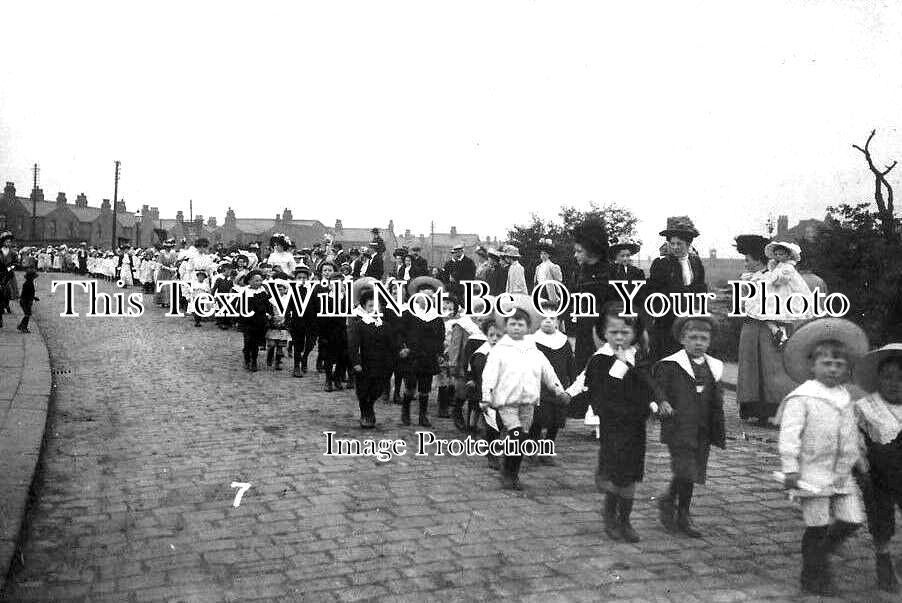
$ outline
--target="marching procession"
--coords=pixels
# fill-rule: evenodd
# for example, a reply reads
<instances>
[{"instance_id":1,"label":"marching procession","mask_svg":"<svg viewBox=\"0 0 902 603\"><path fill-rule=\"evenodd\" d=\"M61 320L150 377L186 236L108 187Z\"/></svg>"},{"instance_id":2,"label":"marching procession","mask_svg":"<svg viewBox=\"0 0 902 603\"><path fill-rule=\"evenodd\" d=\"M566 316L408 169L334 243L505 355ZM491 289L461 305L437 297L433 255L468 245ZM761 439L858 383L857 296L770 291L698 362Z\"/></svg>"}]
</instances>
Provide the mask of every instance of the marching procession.
<instances>
[{"instance_id":1,"label":"marching procession","mask_svg":"<svg viewBox=\"0 0 902 603\"><path fill-rule=\"evenodd\" d=\"M517 246L468 249L456 245L445 263L430 267L418 247L396 249L390 262L377 228L368 247L346 249L332 238L300 250L283 233L243 248L212 247L207 239L167 240L153 248L105 250L81 247L14 248L11 234L2 233L0 310L17 298L26 314L18 330L26 332L35 294L34 279L47 272L71 272L139 289L162 309L174 298L187 313L198 296L245 292L249 311L243 316L190 317L196 327L241 331L244 371L276 371L303 384L320 373L325 392L353 389L359 403L361 429L375 428L377 403L397 406L401 426L431 427L434 418L449 419L462 434L484 443L489 466L500 471L503 488L520 490L519 474L526 443L553 442L569 416L596 427L600 445L594 482L604 497L601 511L605 534L613 541L637 542L640 538L630 521L637 485L644 480L648 419L660 422L660 439L669 449L671 478L656 504L661 525L670 533L698 539L704 535L692 519L691 506L695 486L705 484L710 448L726 446L722 385L724 363L708 353L720 324L708 316L623 316L623 306L610 281L645 282L648 293L699 293L708 291L703 262L691 249L698 232L688 216L670 217L661 233L668 247L646 273L632 264L640 245L630 241L610 242L603 222L590 218L573 230L573 249L559 249L551 239L541 239L531 286ZM866 520L874 543L878 587L892 593L900 590L888 547L894 531L895 508L902 505L902 343L870 351L865 333L849 320L779 312L748 313L740 335L738 399L742 418L778 426L782 481L800 498L803 522L801 587L808 593L834 594L828 556ZM735 245L747 262L741 280L767 284L779 299L828 287L821 279L796 269L802 253L796 243L740 234ZM598 316L548 316L559 304L557 287L542 288L540 309L532 304L531 289L549 282L565 283L569 291L592 294ZM515 303L512 315L463 313L463 282L474 280L486 282L488 299L507 293ZM351 281L350 318L326 315L319 300L335 281ZM386 309L376 314L376 281L412 306L399 315ZM273 293L312 281L310 302L303 307L274 299ZM539 465L556 465L567 451L558 449L554 455L537 455ZM566 275L559 262L564 254L575 257L578 269ZM427 302L438 291L448 293L439 309ZM20 290L14 269L25 269L25 282ZM516 450L495 446L501 440L518 443ZM176 294L161 283L181 283ZM438 406L431 419L430 400Z\"/></svg>"}]
</instances>

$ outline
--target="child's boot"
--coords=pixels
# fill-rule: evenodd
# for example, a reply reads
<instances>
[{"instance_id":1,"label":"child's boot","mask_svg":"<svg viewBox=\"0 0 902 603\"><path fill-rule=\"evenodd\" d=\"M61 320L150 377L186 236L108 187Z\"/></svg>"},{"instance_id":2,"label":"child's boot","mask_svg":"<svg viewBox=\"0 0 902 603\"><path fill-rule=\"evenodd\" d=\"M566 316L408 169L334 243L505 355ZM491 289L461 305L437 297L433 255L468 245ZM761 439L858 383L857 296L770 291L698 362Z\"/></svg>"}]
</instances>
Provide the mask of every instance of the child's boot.
<instances>
[{"instance_id":1,"label":"child's boot","mask_svg":"<svg viewBox=\"0 0 902 603\"><path fill-rule=\"evenodd\" d=\"M677 532L677 525L675 519L675 514L674 497L672 493L668 492L660 497L657 503L659 514L659 520L667 532L672 533Z\"/></svg>"},{"instance_id":2,"label":"child's boot","mask_svg":"<svg viewBox=\"0 0 902 603\"><path fill-rule=\"evenodd\" d=\"M419 401L419 425L423 427L433 427L427 416L428 404L428 394L420 394L418 399Z\"/></svg>"},{"instance_id":3,"label":"child's boot","mask_svg":"<svg viewBox=\"0 0 902 603\"><path fill-rule=\"evenodd\" d=\"M460 432L467 432L467 422L464 417L463 412L463 407L464 401L460 399L455 399L454 402L453 418L455 426Z\"/></svg>"},{"instance_id":4,"label":"child's boot","mask_svg":"<svg viewBox=\"0 0 902 603\"><path fill-rule=\"evenodd\" d=\"M622 535L618 524L617 515L618 495L608 491L605 495L603 518L605 535L612 540L617 541L622 540Z\"/></svg>"},{"instance_id":5,"label":"child's boot","mask_svg":"<svg viewBox=\"0 0 902 603\"><path fill-rule=\"evenodd\" d=\"M620 496L618 507L618 517L620 532L626 542L633 543L639 542L640 538L632 526L630 520L631 513L633 505L633 499Z\"/></svg>"},{"instance_id":6,"label":"child's boot","mask_svg":"<svg viewBox=\"0 0 902 603\"><path fill-rule=\"evenodd\" d=\"M680 483L676 524L679 530L691 538L701 538L702 534L693 524L690 513L690 509L693 487L692 481L684 481Z\"/></svg>"},{"instance_id":7,"label":"child's boot","mask_svg":"<svg viewBox=\"0 0 902 603\"><path fill-rule=\"evenodd\" d=\"M401 413L401 424L408 427L411 423L410 412L413 395L405 393L401 406L402 406Z\"/></svg>"},{"instance_id":8,"label":"child's boot","mask_svg":"<svg viewBox=\"0 0 902 603\"><path fill-rule=\"evenodd\" d=\"M273 361L275 352L275 348L268 348L267 350L266 363L267 367L272 367L273 365Z\"/></svg>"},{"instance_id":9,"label":"child's boot","mask_svg":"<svg viewBox=\"0 0 902 603\"><path fill-rule=\"evenodd\" d=\"M827 526L807 527L802 540L802 561L801 586L803 592L823 596L833 596L835 591L827 562Z\"/></svg>"},{"instance_id":10,"label":"child's boot","mask_svg":"<svg viewBox=\"0 0 902 603\"><path fill-rule=\"evenodd\" d=\"M283 370L282 369L282 365L281 367L283 357L281 352L276 352L275 357L275 361L274 370L279 371Z\"/></svg>"},{"instance_id":11,"label":"child's boot","mask_svg":"<svg viewBox=\"0 0 902 603\"><path fill-rule=\"evenodd\" d=\"M884 552L876 554L876 569L877 573L878 587L885 592L896 593L900 591L899 581L894 569L892 559L889 552Z\"/></svg>"},{"instance_id":12,"label":"child's boot","mask_svg":"<svg viewBox=\"0 0 902 603\"><path fill-rule=\"evenodd\" d=\"M437 416L440 418L448 418L451 416L449 412L449 398L448 394L450 389L445 386L440 386L438 389L438 393L437 397L438 401L438 409Z\"/></svg>"}]
</instances>

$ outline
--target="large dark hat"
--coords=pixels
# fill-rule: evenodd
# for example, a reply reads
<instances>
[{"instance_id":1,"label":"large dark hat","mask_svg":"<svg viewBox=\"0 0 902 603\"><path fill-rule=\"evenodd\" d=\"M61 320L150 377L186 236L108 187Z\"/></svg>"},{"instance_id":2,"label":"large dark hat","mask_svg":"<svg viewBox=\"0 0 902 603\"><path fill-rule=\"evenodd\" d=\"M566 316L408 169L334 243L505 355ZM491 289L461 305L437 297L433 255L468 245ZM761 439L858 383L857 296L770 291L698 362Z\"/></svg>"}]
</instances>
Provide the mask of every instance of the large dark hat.
<instances>
[{"instance_id":1,"label":"large dark hat","mask_svg":"<svg viewBox=\"0 0 902 603\"><path fill-rule=\"evenodd\" d=\"M551 238L541 238L538 242L537 247L538 251L542 252L542 251L546 252L550 254L554 253L555 249L554 243Z\"/></svg>"},{"instance_id":2,"label":"large dark hat","mask_svg":"<svg viewBox=\"0 0 902 603\"><path fill-rule=\"evenodd\" d=\"M609 252L612 257L616 256L621 250L628 249L633 256L640 251L640 244L626 240L624 241L617 241L610 245Z\"/></svg>"},{"instance_id":3,"label":"large dark hat","mask_svg":"<svg viewBox=\"0 0 902 603\"><path fill-rule=\"evenodd\" d=\"M11 231L2 231L4 232L0 232L0 242L5 241L5 240L14 238L14 236Z\"/></svg>"},{"instance_id":4,"label":"large dark hat","mask_svg":"<svg viewBox=\"0 0 902 603\"><path fill-rule=\"evenodd\" d=\"M574 242L578 244L591 254L603 258L607 257L608 249L608 236L605 224L601 218L592 216L587 218L581 223L575 226L572 233Z\"/></svg>"},{"instance_id":5,"label":"large dark hat","mask_svg":"<svg viewBox=\"0 0 902 603\"><path fill-rule=\"evenodd\" d=\"M423 275L425 276L419 276L411 280L407 286L409 295L414 295L420 287L427 285L431 288L437 291L444 287L443 283L439 280L433 277Z\"/></svg>"},{"instance_id":6,"label":"large dark hat","mask_svg":"<svg viewBox=\"0 0 902 603\"><path fill-rule=\"evenodd\" d=\"M677 236L692 239L700 235L692 221L688 216L667 217L667 227L658 234L667 238L673 236Z\"/></svg>"},{"instance_id":7,"label":"large dark hat","mask_svg":"<svg viewBox=\"0 0 902 603\"><path fill-rule=\"evenodd\" d=\"M749 234L735 236L735 247L738 253L742 255L751 255L758 258L765 257L764 251L765 247L771 240L761 235Z\"/></svg>"}]
</instances>

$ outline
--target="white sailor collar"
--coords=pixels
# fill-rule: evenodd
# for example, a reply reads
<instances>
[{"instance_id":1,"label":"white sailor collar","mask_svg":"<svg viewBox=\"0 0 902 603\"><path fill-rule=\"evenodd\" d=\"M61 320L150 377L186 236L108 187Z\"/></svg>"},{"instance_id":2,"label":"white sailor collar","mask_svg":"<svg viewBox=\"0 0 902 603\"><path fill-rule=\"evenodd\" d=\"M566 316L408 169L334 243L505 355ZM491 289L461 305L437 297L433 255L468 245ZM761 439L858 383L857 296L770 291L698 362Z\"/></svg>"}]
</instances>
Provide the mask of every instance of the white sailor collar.
<instances>
[{"instance_id":1,"label":"white sailor collar","mask_svg":"<svg viewBox=\"0 0 902 603\"><path fill-rule=\"evenodd\" d=\"M836 408L841 410L852 402L850 394L847 388L842 385L833 388L829 388L815 379L810 379L800 385L786 396L787 399L793 397L808 397L820 399L829 403Z\"/></svg>"},{"instance_id":2,"label":"white sailor collar","mask_svg":"<svg viewBox=\"0 0 902 603\"><path fill-rule=\"evenodd\" d=\"M607 342L597 349L593 355L615 356L615 352L612 346ZM634 345L623 350L629 364L635 366L635 358L637 351Z\"/></svg>"},{"instance_id":3,"label":"white sailor collar","mask_svg":"<svg viewBox=\"0 0 902 603\"><path fill-rule=\"evenodd\" d=\"M382 326L383 322L381 317L371 315L364 310L362 306L359 305L354 308L353 314L361 319L364 324L373 325L378 327Z\"/></svg>"},{"instance_id":4,"label":"white sailor collar","mask_svg":"<svg viewBox=\"0 0 902 603\"><path fill-rule=\"evenodd\" d=\"M486 340L473 354L481 353L485 355L489 354L493 347L490 342Z\"/></svg>"},{"instance_id":5,"label":"white sailor collar","mask_svg":"<svg viewBox=\"0 0 902 603\"><path fill-rule=\"evenodd\" d=\"M902 430L902 424L897 417L890 409L888 404L882 397L879 392L873 392L855 402L855 407L859 417L859 421L867 432L871 440L884 446L894 441Z\"/></svg>"},{"instance_id":6,"label":"white sailor collar","mask_svg":"<svg viewBox=\"0 0 902 603\"><path fill-rule=\"evenodd\" d=\"M677 363L686 373L694 379L695 375L691 365L691 361L688 356L685 350L680 351L662 359L661 362L669 361ZM719 382L723 376L724 365L722 361L705 354L704 357L713 375L715 382Z\"/></svg>"},{"instance_id":7,"label":"white sailor collar","mask_svg":"<svg viewBox=\"0 0 902 603\"><path fill-rule=\"evenodd\" d=\"M553 350L561 349L565 345L569 345L567 336L557 330L551 334L546 334L540 330L531 335L534 343L542 345Z\"/></svg>"}]
</instances>

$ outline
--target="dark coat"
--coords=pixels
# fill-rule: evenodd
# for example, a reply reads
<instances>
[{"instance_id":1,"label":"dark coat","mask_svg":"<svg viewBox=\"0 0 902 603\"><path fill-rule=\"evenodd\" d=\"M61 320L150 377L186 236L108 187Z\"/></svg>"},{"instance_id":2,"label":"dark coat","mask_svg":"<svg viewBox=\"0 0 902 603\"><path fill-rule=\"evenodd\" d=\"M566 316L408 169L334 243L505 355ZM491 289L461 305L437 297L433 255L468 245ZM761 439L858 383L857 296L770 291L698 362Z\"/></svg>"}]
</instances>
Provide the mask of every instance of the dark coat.
<instances>
[{"instance_id":1,"label":"dark coat","mask_svg":"<svg viewBox=\"0 0 902 603\"><path fill-rule=\"evenodd\" d=\"M661 360L654 365L652 372L656 400L660 403L667 400L674 409L674 415L661 421L661 441L671 447L687 450L698 450L711 444L721 448L725 448L725 425L723 405L723 392L719 383L713 381L704 383L704 389L701 394L696 391L697 382L679 363L668 360Z\"/></svg>"},{"instance_id":2,"label":"dark coat","mask_svg":"<svg viewBox=\"0 0 902 603\"><path fill-rule=\"evenodd\" d=\"M649 374L649 365L639 356L636 365L630 367L620 380L608 374L617 360L616 356L599 353L591 356L585 374L585 385L588 389L588 395L593 412L599 417L600 444L598 465L600 474L620 487L643 479L646 448L646 421L650 413L649 404L655 397Z\"/></svg>"},{"instance_id":3,"label":"dark coat","mask_svg":"<svg viewBox=\"0 0 902 603\"><path fill-rule=\"evenodd\" d=\"M644 291L646 296L656 292L666 295L673 293L699 293L707 291L704 267L699 257L693 254L689 254L689 264L694 276L689 286L683 284L682 268L679 260L671 256L661 257L654 260L650 268L649 278ZM674 340L671 330L675 317L673 313L669 313L655 319L653 327L650 331L653 358L659 359L678 351L680 347L679 343Z\"/></svg>"},{"instance_id":4,"label":"dark coat","mask_svg":"<svg viewBox=\"0 0 902 603\"><path fill-rule=\"evenodd\" d=\"M870 469L870 475L874 485L881 490L892 493L897 496L902 497L902 434L898 435L893 441L887 444L879 444L874 442L865 434L865 439L867 451L867 458Z\"/></svg>"},{"instance_id":5,"label":"dark coat","mask_svg":"<svg viewBox=\"0 0 902 603\"><path fill-rule=\"evenodd\" d=\"M417 277L427 275L429 274L429 269L428 264L425 258L421 256L418 257L410 255L411 259L412 260L410 274L412 280Z\"/></svg>"},{"instance_id":6,"label":"dark coat","mask_svg":"<svg viewBox=\"0 0 902 603\"><path fill-rule=\"evenodd\" d=\"M474 280L476 272L475 262L470 258L464 255L460 260L449 259L444 266L444 271L451 283L459 283L464 280Z\"/></svg>"},{"instance_id":7,"label":"dark coat","mask_svg":"<svg viewBox=\"0 0 902 603\"><path fill-rule=\"evenodd\" d=\"M361 275L363 276L375 278L381 280L384 275L384 263L381 254L376 254L371 258L366 270L365 274Z\"/></svg>"},{"instance_id":8,"label":"dark coat","mask_svg":"<svg viewBox=\"0 0 902 603\"><path fill-rule=\"evenodd\" d=\"M568 341L561 348L554 349L536 342L536 347L549 361L563 387L567 388L571 385L576 375L573 351ZM536 421L545 428L564 427L567 419L567 408L559 402L555 393L542 382L540 397L540 404L536 411Z\"/></svg>"},{"instance_id":9,"label":"dark coat","mask_svg":"<svg viewBox=\"0 0 902 603\"><path fill-rule=\"evenodd\" d=\"M613 263L610 263L609 280L625 280L631 282L645 280L645 274L643 270L637 267L630 265L624 266Z\"/></svg>"},{"instance_id":10,"label":"dark coat","mask_svg":"<svg viewBox=\"0 0 902 603\"><path fill-rule=\"evenodd\" d=\"M347 324L347 337L348 353L351 366L362 365L363 373L368 377L383 378L390 373L393 365L392 359L396 353L390 329L384 322L380 326L365 323L359 316L349 317Z\"/></svg>"},{"instance_id":11,"label":"dark coat","mask_svg":"<svg viewBox=\"0 0 902 603\"><path fill-rule=\"evenodd\" d=\"M320 285L315 285L303 313L300 312L293 299L289 299L285 313L285 323L288 329L295 332L303 330L308 331L314 327L320 306L319 293L324 292L328 293L329 289ZM306 288L298 287L298 295L302 297L306 295Z\"/></svg>"},{"instance_id":12,"label":"dark coat","mask_svg":"<svg viewBox=\"0 0 902 603\"><path fill-rule=\"evenodd\" d=\"M263 341L268 323L268 319L273 313L273 309L269 292L262 287L255 292L249 290L247 297L247 309L253 314L249 317L240 317L239 324L244 331L259 341Z\"/></svg>"},{"instance_id":13,"label":"dark coat","mask_svg":"<svg viewBox=\"0 0 902 603\"><path fill-rule=\"evenodd\" d=\"M434 375L439 372L438 358L444 351L445 326L442 318L438 317L428 322L422 320L408 311L402 315L400 327L396 336L396 346L399 351L405 348L410 350L408 357L400 361L400 366L404 372L416 374L427 374Z\"/></svg>"},{"instance_id":14,"label":"dark coat","mask_svg":"<svg viewBox=\"0 0 902 603\"><path fill-rule=\"evenodd\" d=\"M610 266L607 261L600 261L594 264L582 264L574 276L570 292L590 293L595 299L596 305L596 313L601 314L605 303L612 299L620 299L608 282L608 277ZM593 332L597 317L571 318L568 312L564 318L568 337L575 337L575 362L577 371L582 371L595 351ZM588 402L584 396L579 396L570 402L570 417L582 418L587 410Z\"/></svg>"}]
</instances>

